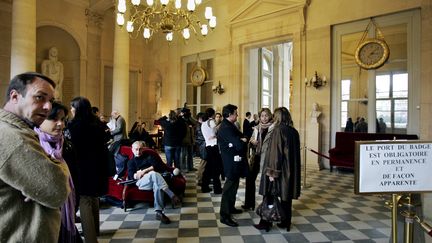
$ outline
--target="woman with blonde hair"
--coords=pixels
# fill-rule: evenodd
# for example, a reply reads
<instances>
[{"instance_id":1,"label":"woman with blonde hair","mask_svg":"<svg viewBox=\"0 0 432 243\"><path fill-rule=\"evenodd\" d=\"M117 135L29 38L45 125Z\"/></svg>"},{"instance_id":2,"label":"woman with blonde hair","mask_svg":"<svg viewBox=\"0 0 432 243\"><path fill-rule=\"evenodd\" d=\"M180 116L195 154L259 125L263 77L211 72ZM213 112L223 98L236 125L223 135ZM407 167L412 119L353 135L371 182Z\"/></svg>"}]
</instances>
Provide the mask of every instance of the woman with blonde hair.
<instances>
[{"instance_id":1,"label":"woman with blonde hair","mask_svg":"<svg viewBox=\"0 0 432 243\"><path fill-rule=\"evenodd\" d=\"M266 152L266 159L263 168L261 181L259 191L260 195L268 195L270 192L270 185L276 189L275 195L281 198L282 211L284 220L278 224L278 227L283 228L290 232L292 213L292 199L299 199L301 189L300 185L301 179L301 169L300 146L299 135L297 131L293 126L291 116L287 108L281 107L274 110L274 127L270 144ZM264 229L269 232L272 223L261 219L260 223L254 226L258 229Z\"/></svg>"},{"instance_id":2,"label":"woman with blonde hair","mask_svg":"<svg viewBox=\"0 0 432 243\"><path fill-rule=\"evenodd\" d=\"M264 164L266 151L267 151L273 130L272 114L269 108L262 108L259 114L259 121L258 125L254 126L252 135L249 142L249 148L250 153L249 162L249 172L246 178L245 195L245 203L241 206L244 210L255 209L255 197L256 179L262 164Z\"/></svg>"}]
</instances>

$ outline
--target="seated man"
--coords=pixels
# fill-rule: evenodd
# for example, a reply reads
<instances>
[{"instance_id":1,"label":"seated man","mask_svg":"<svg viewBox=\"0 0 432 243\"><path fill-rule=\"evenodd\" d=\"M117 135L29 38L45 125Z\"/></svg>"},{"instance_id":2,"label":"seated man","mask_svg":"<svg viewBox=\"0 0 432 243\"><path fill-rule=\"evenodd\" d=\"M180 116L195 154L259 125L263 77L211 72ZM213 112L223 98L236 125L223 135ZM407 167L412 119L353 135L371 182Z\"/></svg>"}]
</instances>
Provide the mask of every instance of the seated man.
<instances>
[{"instance_id":1,"label":"seated man","mask_svg":"<svg viewBox=\"0 0 432 243\"><path fill-rule=\"evenodd\" d=\"M154 196L154 206L156 213L156 219L161 221L162 223L167 224L171 222L169 218L163 213L164 199L163 191L171 198L173 207L180 202L179 198L169 189L168 185L165 181L161 174L155 171L160 171L160 165L156 158L151 155L147 154L143 154L143 150L146 144L142 141L137 141L132 144L132 150L134 157L128 163L128 175L129 179L137 179L136 184L140 190L153 190Z\"/></svg>"}]
</instances>

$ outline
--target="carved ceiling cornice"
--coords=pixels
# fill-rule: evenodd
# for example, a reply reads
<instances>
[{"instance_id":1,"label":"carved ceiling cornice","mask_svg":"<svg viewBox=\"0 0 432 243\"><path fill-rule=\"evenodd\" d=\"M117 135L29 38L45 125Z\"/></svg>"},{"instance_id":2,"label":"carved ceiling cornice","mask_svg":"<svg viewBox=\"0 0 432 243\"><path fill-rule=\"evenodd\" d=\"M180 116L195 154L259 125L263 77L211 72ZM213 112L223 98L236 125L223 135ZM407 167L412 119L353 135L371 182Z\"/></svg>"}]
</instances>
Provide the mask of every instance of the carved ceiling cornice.
<instances>
[{"instance_id":1,"label":"carved ceiling cornice","mask_svg":"<svg viewBox=\"0 0 432 243\"><path fill-rule=\"evenodd\" d=\"M100 12L98 13L103 13L108 10L114 8L116 5L116 0L92 0L94 1L90 1L90 5L89 8L93 11Z\"/></svg>"},{"instance_id":2,"label":"carved ceiling cornice","mask_svg":"<svg viewBox=\"0 0 432 243\"><path fill-rule=\"evenodd\" d=\"M247 3L234 14L231 18L229 22L231 26L245 24L257 21L260 19L268 17L282 15L287 13L292 12L304 11L304 7L310 5L310 0L252 0Z\"/></svg>"},{"instance_id":3,"label":"carved ceiling cornice","mask_svg":"<svg viewBox=\"0 0 432 243\"><path fill-rule=\"evenodd\" d=\"M86 19L87 17L87 22L88 26L94 26L99 28L100 30L103 26L104 19L104 15L96 11L95 11L88 8L85 11Z\"/></svg>"}]
</instances>

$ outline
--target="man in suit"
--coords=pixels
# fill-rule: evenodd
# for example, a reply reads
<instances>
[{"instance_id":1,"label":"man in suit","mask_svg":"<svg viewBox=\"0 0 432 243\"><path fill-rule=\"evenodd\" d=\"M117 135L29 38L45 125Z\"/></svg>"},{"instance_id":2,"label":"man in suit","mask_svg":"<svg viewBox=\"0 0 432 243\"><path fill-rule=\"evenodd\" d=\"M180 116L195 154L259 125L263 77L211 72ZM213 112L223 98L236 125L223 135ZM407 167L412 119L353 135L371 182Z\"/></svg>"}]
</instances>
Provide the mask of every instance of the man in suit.
<instances>
[{"instance_id":1,"label":"man in suit","mask_svg":"<svg viewBox=\"0 0 432 243\"><path fill-rule=\"evenodd\" d=\"M247 140L234 124L237 120L238 115L237 110L237 106L230 104L223 107L222 114L224 118L218 131L217 138L218 143L221 153L226 180L222 191L222 195L220 211L220 222L229 226L234 227L238 226L238 223L232 219L231 215L239 213L243 211L235 208L235 203L240 177L244 177L247 175L248 165L246 159Z\"/></svg>"},{"instance_id":2,"label":"man in suit","mask_svg":"<svg viewBox=\"0 0 432 243\"><path fill-rule=\"evenodd\" d=\"M245 115L247 115L246 116L243 122L243 135L249 140L252 135L253 132L250 120L251 116L251 112L247 111Z\"/></svg>"}]
</instances>

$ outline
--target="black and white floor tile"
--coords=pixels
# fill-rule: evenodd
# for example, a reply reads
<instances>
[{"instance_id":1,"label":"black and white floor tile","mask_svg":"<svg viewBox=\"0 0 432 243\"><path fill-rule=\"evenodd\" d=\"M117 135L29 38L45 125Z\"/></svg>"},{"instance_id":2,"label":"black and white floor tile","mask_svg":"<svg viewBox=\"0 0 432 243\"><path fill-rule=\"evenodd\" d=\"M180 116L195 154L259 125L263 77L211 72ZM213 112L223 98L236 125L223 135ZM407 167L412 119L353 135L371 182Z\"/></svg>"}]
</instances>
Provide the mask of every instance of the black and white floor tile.
<instances>
[{"instance_id":1,"label":"black and white floor tile","mask_svg":"<svg viewBox=\"0 0 432 243\"><path fill-rule=\"evenodd\" d=\"M391 221L390 210L384 206L384 201L378 196L372 196L355 195L353 191L354 177L352 173L309 170L306 176L306 185L299 200L293 200L293 215L291 231L287 232L275 226L268 232L256 230L252 225L259 222L259 218L252 210L234 216L240 227L229 227L219 222L219 211L221 196L210 193L201 193L196 181L196 172L185 173L187 180L187 187L181 208L173 209L167 206L165 213L172 220L171 224L166 225L155 219L154 205L138 204L132 209L125 213L123 209L112 206L103 207L100 211L100 223L101 235L98 242L105 243L121 243L125 242L142 243L152 242L161 243L169 242L202 243L225 242L229 243L242 242L254 243L263 242L374 242L388 243L391 232ZM244 199L244 180L241 181L237 196L236 208L240 208ZM262 198L259 194L257 198L257 205ZM194 164L198 165L198 159Z\"/></svg>"}]
</instances>

